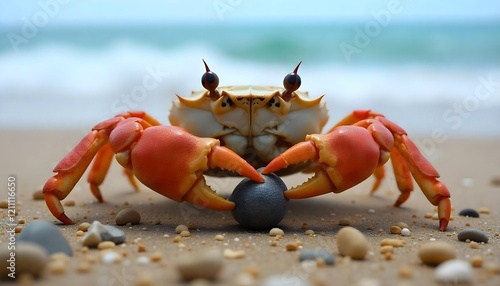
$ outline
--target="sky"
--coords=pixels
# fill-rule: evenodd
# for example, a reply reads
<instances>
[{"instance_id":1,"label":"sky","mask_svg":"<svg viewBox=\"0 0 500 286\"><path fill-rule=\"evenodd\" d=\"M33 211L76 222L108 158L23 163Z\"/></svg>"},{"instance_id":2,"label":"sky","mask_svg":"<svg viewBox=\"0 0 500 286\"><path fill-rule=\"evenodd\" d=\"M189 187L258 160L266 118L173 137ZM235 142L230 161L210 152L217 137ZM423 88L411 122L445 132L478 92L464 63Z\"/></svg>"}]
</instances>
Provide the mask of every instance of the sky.
<instances>
[{"instance_id":1,"label":"sky","mask_svg":"<svg viewBox=\"0 0 500 286\"><path fill-rule=\"evenodd\" d=\"M79 1L75 0L45 0L29 1L1 0L0 5L0 25L23 25L22 18L33 20L42 13L47 13L51 19L50 25L118 23L126 23L131 24L153 22L171 22L208 23L216 21L238 22L253 21L277 21L290 20L301 21L316 20L361 21L371 17L371 13L396 7L400 12L399 21L466 21L489 20L493 19L500 20L500 1L492 0L475 1L463 0L441 0L437 1L423 0L374 0L340 1L314 0L305 1L283 0L270 1L262 0L220 0L198 1L176 1L154 0L147 1L113 0L104 1L96 0Z\"/></svg>"}]
</instances>

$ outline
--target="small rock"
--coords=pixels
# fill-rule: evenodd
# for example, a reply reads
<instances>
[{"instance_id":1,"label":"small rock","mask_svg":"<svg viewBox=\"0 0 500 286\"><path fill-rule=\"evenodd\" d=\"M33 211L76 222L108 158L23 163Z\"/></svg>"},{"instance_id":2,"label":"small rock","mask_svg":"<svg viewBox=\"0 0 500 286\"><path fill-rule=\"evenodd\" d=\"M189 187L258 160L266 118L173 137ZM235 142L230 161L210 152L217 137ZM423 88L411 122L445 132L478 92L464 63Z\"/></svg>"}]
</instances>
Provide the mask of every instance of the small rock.
<instances>
[{"instance_id":1,"label":"small rock","mask_svg":"<svg viewBox=\"0 0 500 286\"><path fill-rule=\"evenodd\" d=\"M118 213L115 218L115 223L118 225L125 225L128 223L133 224L137 224L140 222L141 218L140 214L135 210L131 208L125 208L118 212Z\"/></svg>"},{"instance_id":2,"label":"small rock","mask_svg":"<svg viewBox=\"0 0 500 286\"><path fill-rule=\"evenodd\" d=\"M420 247L418 251L418 255L422 262L428 265L435 266L440 264L445 261L453 259L456 257L456 251L452 244L440 241L433 241L425 244Z\"/></svg>"},{"instance_id":3,"label":"small rock","mask_svg":"<svg viewBox=\"0 0 500 286\"><path fill-rule=\"evenodd\" d=\"M323 259L326 264L329 265L334 265L335 261L335 259L332 253L331 253L325 249L319 248L314 249L302 250L299 257L299 261Z\"/></svg>"},{"instance_id":4,"label":"small rock","mask_svg":"<svg viewBox=\"0 0 500 286\"><path fill-rule=\"evenodd\" d=\"M457 235L458 240L462 241L471 240L469 241L482 242L487 243L489 239L488 238L485 233L477 229L470 228L460 231Z\"/></svg>"},{"instance_id":5,"label":"small rock","mask_svg":"<svg viewBox=\"0 0 500 286\"><path fill-rule=\"evenodd\" d=\"M262 183L255 182L249 179L243 179L235 188L229 198L229 200L235 203L235 208L231 211L234 219L243 227L254 230L261 230L270 229L278 225L285 216L288 206L288 200L283 194L288 189L283 181L275 174L262 175L265 181Z\"/></svg>"},{"instance_id":6,"label":"small rock","mask_svg":"<svg viewBox=\"0 0 500 286\"><path fill-rule=\"evenodd\" d=\"M85 222L81 223L78 227L78 230L80 230L84 232L88 231L89 227L90 229L91 224L87 222Z\"/></svg>"},{"instance_id":7,"label":"small rock","mask_svg":"<svg viewBox=\"0 0 500 286\"><path fill-rule=\"evenodd\" d=\"M401 231L401 235L404 236L409 236L411 235L411 231L407 228L403 228Z\"/></svg>"},{"instance_id":8,"label":"small rock","mask_svg":"<svg viewBox=\"0 0 500 286\"><path fill-rule=\"evenodd\" d=\"M5 279L12 279L8 275L13 272L15 273L15 277L16 279L23 274L30 274L34 276L39 275L45 267L48 261L48 255L46 249L36 243L25 241L19 241L16 243L15 258L15 267L9 270L10 262L9 262L11 250L9 250L7 244L0 245L0 278Z\"/></svg>"},{"instance_id":9,"label":"small rock","mask_svg":"<svg viewBox=\"0 0 500 286\"><path fill-rule=\"evenodd\" d=\"M400 226L394 225L390 227L390 233L393 234L401 234L402 228Z\"/></svg>"},{"instance_id":10,"label":"small rock","mask_svg":"<svg viewBox=\"0 0 500 286\"><path fill-rule=\"evenodd\" d=\"M244 258L246 254L244 250L240 250L224 249L223 255L225 257L223 258L236 259Z\"/></svg>"},{"instance_id":11,"label":"small rock","mask_svg":"<svg viewBox=\"0 0 500 286\"><path fill-rule=\"evenodd\" d=\"M189 231L188 227L186 225L180 224L182 225L178 225L175 229L176 234L180 234L183 231Z\"/></svg>"},{"instance_id":12,"label":"small rock","mask_svg":"<svg viewBox=\"0 0 500 286\"><path fill-rule=\"evenodd\" d=\"M269 235L272 236L278 236L276 235L284 236L284 231L282 229L278 228L273 228L269 231Z\"/></svg>"},{"instance_id":13,"label":"small rock","mask_svg":"<svg viewBox=\"0 0 500 286\"><path fill-rule=\"evenodd\" d=\"M90 226L82 239L82 245L90 247L97 247L98 244L103 241L111 241L117 244L123 243L125 241L126 237L125 233L119 229L115 227L108 225L103 225L98 221L94 221Z\"/></svg>"},{"instance_id":14,"label":"small rock","mask_svg":"<svg viewBox=\"0 0 500 286\"><path fill-rule=\"evenodd\" d=\"M24 241L36 243L43 247L47 251L48 255L59 252L63 252L69 256L72 256L73 252L71 247L66 239L58 227L51 223L47 221L41 220L35 220L28 224L24 229L18 236L18 241Z\"/></svg>"},{"instance_id":15,"label":"small rock","mask_svg":"<svg viewBox=\"0 0 500 286\"><path fill-rule=\"evenodd\" d=\"M469 208L465 208L459 212L459 216L463 216L470 217L479 218L480 215L479 214L476 210Z\"/></svg>"},{"instance_id":16,"label":"small rock","mask_svg":"<svg viewBox=\"0 0 500 286\"><path fill-rule=\"evenodd\" d=\"M364 259L368 251L368 241L366 237L358 230L352 227L344 227L338 232L337 237L337 243L338 249L341 254L345 256L349 256L353 259L360 260Z\"/></svg>"},{"instance_id":17,"label":"small rock","mask_svg":"<svg viewBox=\"0 0 500 286\"><path fill-rule=\"evenodd\" d=\"M223 256L220 250L213 249L205 251L188 253L182 256L177 259L177 269L184 280L202 279L215 280L222 267L223 263Z\"/></svg>"},{"instance_id":18,"label":"small rock","mask_svg":"<svg viewBox=\"0 0 500 286\"><path fill-rule=\"evenodd\" d=\"M456 259L452 259L442 263L436 268L435 275L436 279L440 282L445 283L459 284L466 283L471 283L473 280L473 271L471 266L468 262Z\"/></svg>"},{"instance_id":19,"label":"small rock","mask_svg":"<svg viewBox=\"0 0 500 286\"><path fill-rule=\"evenodd\" d=\"M101 241L102 243L102 238L99 232L99 231L94 228L95 229L90 230L86 232L82 239L82 245L84 246L91 247L95 248Z\"/></svg>"},{"instance_id":20,"label":"small rock","mask_svg":"<svg viewBox=\"0 0 500 286\"><path fill-rule=\"evenodd\" d=\"M33 193L32 198L33 196L33 200L44 200L44 196L43 191L42 189L38 189L40 190L37 190Z\"/></svg>"}]
</instances>

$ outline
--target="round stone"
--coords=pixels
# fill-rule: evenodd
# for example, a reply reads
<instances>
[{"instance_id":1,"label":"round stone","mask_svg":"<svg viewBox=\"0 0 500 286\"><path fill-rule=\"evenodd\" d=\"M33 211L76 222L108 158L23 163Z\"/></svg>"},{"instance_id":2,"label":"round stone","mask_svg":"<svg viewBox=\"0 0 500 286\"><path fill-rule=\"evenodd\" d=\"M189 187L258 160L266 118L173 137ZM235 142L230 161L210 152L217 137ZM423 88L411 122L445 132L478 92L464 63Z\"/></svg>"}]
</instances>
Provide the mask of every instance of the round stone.
<instances>
[{"instance_id":1,"label":"round stone","mask_svg":"<svg viewBox=\"0 0 500 286\"><path fill-rule=\"evenodd\" d=\"M221 269L223 265L223 256L220 250L216 249L210 249L210 250L188 253L182 256L177 259L177 269L183 279L186 280L203 279L212 280L216 279L217 276Z\"/></svg>"},{"instance_id":2,"label":"round stone","mask_svg":"<svg viewBox=\"0 0 500 286\"><path fill-rule=\"evenodd\" d=\"M345 256L349 256L353 259L360 260L364 259L368 251L369 247L368 239L360 231L355 228L351 227L344 227L338 232L337 237L337 244L339 253Z\"/></svg>"},{"instance_id":3,"label":"round stone","mask_svg":"<svg viewBox=\"0 0 500 286\"><path fill-rule=\"evenodd\" d=\"M471 228L470 228L460 231L457 235L458 240L462 241L466 241L468 240L478 242L482 242L487 243L489 239L484 232L481 231L477 229Z\"/></svg>"},{"instance_id":4,"label":"round stone","mask_svg":"<svg viewBox=\"0 0 500 286\"><path fill-rule=\"evenodd\" d=\"M325 249L319 248L315 248L317 249L312 249L302 250L300 254L299 259L301 261L308 260L312 260L323 259L326 264L329 265L334 265L335 261L335 259L332 253L331 253Z\"/></svg>"},{"instance_id":5,"label":"round stone","mask_svg":"<svg viewBox=\"0 0 500 286\"><path fill-rule=\"evenodd\" d=\"M479 215L478 211L475 210L470 208L465 208L459 212L459 216L464 216L468 217L479 218L480 215Z\"/></svg>"},{"instance_id":6,"label":"round stone","mask_svg":"<svg viewBox=\"0 0 500 286\"><path fill-rule=\"evenodd\" d=\"M7 278L18 278L21 274L28 273L35 276L41 273L48 261L48 255L46 250L41 246L35 243L24 241L17 242L15 251L9 250L7 244L0 245L0 278L6 279ZM14 252L15 256L11 256Z\"/></svg>"},{"instance_id":7,"label":"round stone","mask_svg":"<svg viewBox=\"0 0 500 286\"><path fill-rule=\"evenodd\" d=\"M432 241L434 242L429 242L421 246L418 251L418 255L422 262L428 265L436 266L448 260L454 259L456 256L456 251L453 245L445 242L439 241Z\"/></svg>"},{"instance_id":8,"label":"round stone","mask_svg":"<svg viewBox=\"0 0 500 286\"><path fill-rule=\"evenodd\" d=\"M125 225L128 223L133 224L137 224L140 222L141 218L140 214L135 210L131 208L125 208L118 212L115 218L115 223L118 225Z\"/></svg>"},{"instance_id":9,"label":"round stone","mask_svg":"<svg viewBox=\"0 0 500 286\"><path fill-rule=\"evenodd\" d=\"M42 220L35 220L28 224L24 229L19 235L18 240L36 243L43 247L49 255L59 252L63 252L69 256L72 256L73 251L67 240L57 226L56 226L50 222Z\"/></svg>"},{"instance_id":10,"label":"round stone","mask_svg":"<svg viewBox=\"0 0 500 286\"><path fill-rule=\"evenodd\" d=\"M265 182L260 183L247 179L242 180L236 187L228 199L236 204L232 212L234 219L243 227L254 230L261 230L270 229L276 226L285 216L288 204L288 199L283 195L287 188L284 182L276 174L263 175Z\"/></svg>"},{"instance_id":11,"label":"round stone","mask_svg":"<svg viewBox=\"0 0 500 286\"><path fill-rule=\"evenodd\" d=\"M458 284L467 284L473 282L473 270L469 262L456 259L452 259L445 262L441 264L436 268L435 275L437 280L441 282L453 285Z\"/></svg>"}]
</instances>

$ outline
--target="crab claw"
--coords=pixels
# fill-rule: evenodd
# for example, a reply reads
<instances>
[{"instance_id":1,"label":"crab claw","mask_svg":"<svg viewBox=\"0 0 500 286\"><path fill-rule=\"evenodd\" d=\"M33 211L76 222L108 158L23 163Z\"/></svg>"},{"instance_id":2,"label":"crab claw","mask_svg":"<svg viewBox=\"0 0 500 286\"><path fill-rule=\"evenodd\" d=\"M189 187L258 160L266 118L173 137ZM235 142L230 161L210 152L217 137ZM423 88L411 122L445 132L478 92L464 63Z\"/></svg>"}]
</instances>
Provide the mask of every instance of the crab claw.
<instances>
[{"instance_id":1,"label":"crab claw","mask_svg":"<svg viewBox=\"0 0 500 286\"><path fill-rule=\"evenodd\" d=\"M285 192L285 196L290 199L299 199L313 197L331 192L339 193L348 189L370 176L378 163L379 149L376 144L372 144L373 140L370 135L364 128L353 126L345 126L327 134L314 134L306 136L306 141L296 144L270 162L261 173L266 174L274 172L293 164L302 163L308 161L315 161L319 165L314 176L303 184ZM352 152L352 146L356 146L364 152Z\"/></svg>"},{"instance_id":2,"label":"crab claw","mask_svg":"<svg viewBox=\"0 0 500 286\"><path fill-rule=\"evenodd\" d=\"M234 152L225 147L220 146L218 140L210 138L202 138L192 135L178 127L171 127L160 126L146 129L130 153L134 174L140 181L153 190L177 202L186 201L207 208L217 210L230 210L234 208L234 203L227 200L213 191L206 183L203 173L209 169L215 167L235 172L257 182L264 182L262 176L249 164Z\"/></svg>"}]
</instances>

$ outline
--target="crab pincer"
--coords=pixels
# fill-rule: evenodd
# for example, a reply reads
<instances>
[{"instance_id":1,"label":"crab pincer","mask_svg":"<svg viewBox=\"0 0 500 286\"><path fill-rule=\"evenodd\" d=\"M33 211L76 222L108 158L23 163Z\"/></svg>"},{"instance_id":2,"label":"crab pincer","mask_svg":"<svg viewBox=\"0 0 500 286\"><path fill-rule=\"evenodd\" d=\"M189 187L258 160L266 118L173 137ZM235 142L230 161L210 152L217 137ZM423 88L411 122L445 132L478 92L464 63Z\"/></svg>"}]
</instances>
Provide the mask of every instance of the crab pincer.
<instances>
[{"instance_id":1,"label":"crab pincer","mask_svg":"<svg viewBox=\"0 0 500 286\"><path fill-rule=\"evenodd\" d=\"M268 174L295 164L313 161L315 165L315 175L306 182L285 192L285 197L292 199L299 199L313 197L331 192L340 193L356 185L374 174L376 179L372 193L379 186L383 176L383 165L391 158L393 163L396 180L401 193L394 206L399 206L407 200L413 188L412 181L413 177L429 201L438 208L439 224L439 230L445 231L449 222L451 210L450 195L446 186L438 180L439 174L417 149L415 145L407 136L403 129L378 114L372 115L366 111L367 119L361 119L353 125L342 125L334 127L329 133L307 135L306 140L293 146L278 156L267 165L261 174Z\"/></svg>"},{"instance_id":2,"label":"crab pincer","mask_svg":"<svg viewBox=\"0 0 500 286\"><path fill-rule=\"evenodd\" d=\"M125 168L130 180L134 176L145 185L156 192L177 202L186 201L207 208L217 210L230 210L234 208L234 203L215 193L205 182L204 172L211 168L218 168L232 171L257 182L264 182L262 176L249 164L239 156L229 149L220 145L219 140L211 138L202 138L190 134L180 127L168 126L156 126L156 122L144 113L125 113L96 125L93 129L54 169L57 174L50 178L46 183L43 189L46 203L52 214L63 223L68 224L73 223L65 214L61 201L69 194L94 158L95 162L90 171L88 180L93 194L99 201L103 201L99 187L105 177L114 153L118 162Z\"/></svg>"}]
</instances>

